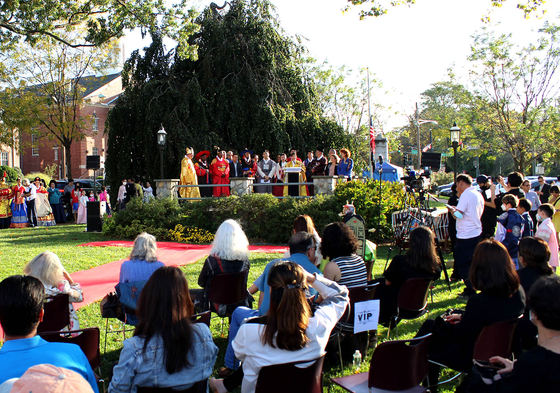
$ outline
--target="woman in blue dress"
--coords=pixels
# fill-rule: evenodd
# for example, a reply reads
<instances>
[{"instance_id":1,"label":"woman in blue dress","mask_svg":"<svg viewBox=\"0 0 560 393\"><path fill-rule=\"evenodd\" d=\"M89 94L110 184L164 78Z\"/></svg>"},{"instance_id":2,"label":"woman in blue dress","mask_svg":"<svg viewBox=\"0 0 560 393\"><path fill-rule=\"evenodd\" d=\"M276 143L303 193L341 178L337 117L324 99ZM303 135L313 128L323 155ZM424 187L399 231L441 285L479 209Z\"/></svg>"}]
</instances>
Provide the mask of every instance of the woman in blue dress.
<instances>
[{"instance_id":1,"label":"woman in blue dress","mask_svg":"<svg viewBox=\"0 0 560 393\"><path fill-rule=\"evenodd\" d=\"M341 159L338 165L338 176L348 176L348 181L352 181L353 164L353 160L350 158L351 154L349 150L345 148L340 149Z\"/></svg>"},{"instance_id":2,"label":"woman in blue dress","mask_svg":"<svg viewBox=\"0 0 560 393\"><path fill-rule=\"evenodd\" d=\"M12 200L11 206L12 212L12 218L10 228L23 228L28 226L27 211L24 195L25 189L22 185L22 180L18 176L17 180L17 184L12 189L14 196Z\"/></svg>"}]
</instances>

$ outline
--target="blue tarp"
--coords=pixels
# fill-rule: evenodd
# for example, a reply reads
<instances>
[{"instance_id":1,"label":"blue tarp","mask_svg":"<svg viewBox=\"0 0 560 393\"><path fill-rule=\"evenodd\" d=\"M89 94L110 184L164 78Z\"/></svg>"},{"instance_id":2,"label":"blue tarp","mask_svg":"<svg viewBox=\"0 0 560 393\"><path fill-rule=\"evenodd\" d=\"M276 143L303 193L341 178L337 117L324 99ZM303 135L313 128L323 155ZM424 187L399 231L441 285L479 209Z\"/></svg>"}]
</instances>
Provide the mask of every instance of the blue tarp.
<instances>
[{"instance_id":1,"label":"blue tarp","mask_svg":"<svg viewBox=\"0 0 560 393\"><path fill-rule=\"evenodd\" d=\"M403 177L403 170L401 167L385 162L383 162L382 166L382 170L381 179L385 181L395 182L399 182L401 177ZM379 180L379 168L380 164L376 162L376 166L373 177L375 180Z\"/></svg>"}]
</instances>

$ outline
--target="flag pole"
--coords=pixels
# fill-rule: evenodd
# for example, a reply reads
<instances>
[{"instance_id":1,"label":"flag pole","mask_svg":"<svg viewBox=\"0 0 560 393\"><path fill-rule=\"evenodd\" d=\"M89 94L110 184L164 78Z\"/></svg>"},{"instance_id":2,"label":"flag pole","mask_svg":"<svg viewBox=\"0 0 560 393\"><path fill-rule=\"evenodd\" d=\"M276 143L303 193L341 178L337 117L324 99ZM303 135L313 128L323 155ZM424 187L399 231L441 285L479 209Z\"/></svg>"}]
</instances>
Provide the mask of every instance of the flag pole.
<instances>
[{"instance_id":1,"label":"flag pole","mask_svg":"<svg viewBox=\"0 0 560 393\"><path fill-rule=\"evenodd\" d=\"M371 140L372 136L372 127L373 127L370 109L370 88L369 71L369 67L366 68L367 74L367 87L368 91L367 92L368 112L370 140L370 150L371 150L369 155L370 165L370 170L371 178L373 179L374 169L373 158L374 152L372 148Z\"/></svg>"}]
</instances>

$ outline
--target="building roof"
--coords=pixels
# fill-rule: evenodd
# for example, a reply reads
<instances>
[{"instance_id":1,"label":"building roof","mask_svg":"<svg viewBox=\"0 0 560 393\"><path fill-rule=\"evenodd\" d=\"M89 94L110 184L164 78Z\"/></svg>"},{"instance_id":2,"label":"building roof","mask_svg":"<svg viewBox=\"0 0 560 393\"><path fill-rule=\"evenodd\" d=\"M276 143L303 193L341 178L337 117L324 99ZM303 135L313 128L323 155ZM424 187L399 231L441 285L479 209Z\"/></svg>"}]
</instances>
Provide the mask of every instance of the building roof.
<instances>
[{"instance_id":1,"label":"building roof","mask_svg":"<svg viewBox=\"0 0 560 393\"><path fill-rule=\"evenodd\" d=\"M89 76L81 78L80 83L85 89L84 93L84 97L88 97L87 96L105 85L121 76L121 72L112 74L99 76Z\"/></svg>"}]
</instances>

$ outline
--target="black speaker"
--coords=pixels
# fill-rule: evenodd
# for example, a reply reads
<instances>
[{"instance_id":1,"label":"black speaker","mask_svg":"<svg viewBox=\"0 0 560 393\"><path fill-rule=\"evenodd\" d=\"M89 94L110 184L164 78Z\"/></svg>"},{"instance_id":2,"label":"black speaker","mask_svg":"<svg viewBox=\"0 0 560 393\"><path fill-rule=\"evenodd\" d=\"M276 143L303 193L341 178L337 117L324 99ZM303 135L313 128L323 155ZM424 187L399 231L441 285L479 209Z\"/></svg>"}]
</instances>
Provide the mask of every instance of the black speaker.
<instances>
[{"instance_id":1,"label":"black speaker","mask_svg":"<svg viewBox=\"0 0 560 393\"><path fill-rule=\"evenodd\" d=\"M102 232L102 219L100 213L100 202L97 201L93 202L87 202L87 232Z\"/></svg>"},{"instance_id":2,"label":"black speaker","mask_svg":"<svg viewBox=\"0 0 560 393\"><path fill-rule=\"evenodd\" d=\"M426 167L430 167L434 170L438 171L440 167L441 157L441 153L422 153L421 160L421 165L423 168Z\"/></svg>"},{"instance_id":3,"label":"black speaker","mask_svg":"<svg viewBox=\"0 0 560 393\"><path fill-rule=\"evenodd\" d=\"M100 169L100 156L98 155L93 155L89 156L86 156L86 169L91 169L95 170Z\"/></svg>"}]
</instances>

